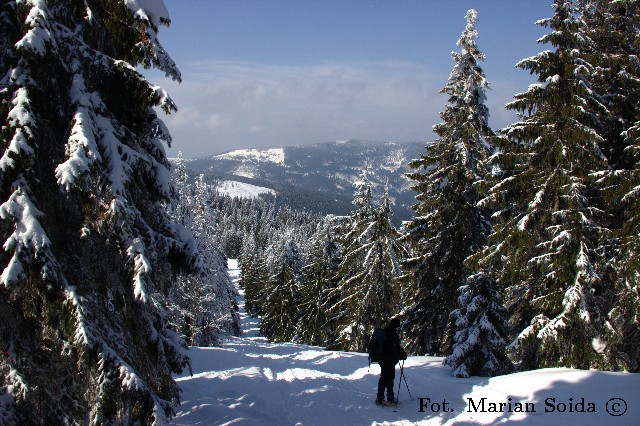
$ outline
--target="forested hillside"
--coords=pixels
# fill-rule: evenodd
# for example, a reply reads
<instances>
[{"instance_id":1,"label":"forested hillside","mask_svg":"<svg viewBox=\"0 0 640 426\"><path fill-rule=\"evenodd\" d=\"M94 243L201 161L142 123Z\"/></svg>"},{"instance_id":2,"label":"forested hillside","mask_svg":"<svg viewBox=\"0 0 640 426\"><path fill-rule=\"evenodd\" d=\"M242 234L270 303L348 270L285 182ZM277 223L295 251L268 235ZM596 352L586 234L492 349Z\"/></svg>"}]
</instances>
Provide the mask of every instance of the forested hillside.
<instances>
[{"instance_id":1,"label":"forested hillside","mask_svg":"<svg viewBox=\"0 0 640 426\"><path fill-rule=\"evenodd\" d=\"M637 150L640 110L627 99L635 99L640 78L637 50L639 35L638 6L636 2L581 1L554 1L553 16L538 23L550 31L539 42L549 49L516 65L538 77L538 81L506 106L519 114L521 120L501 130L490 129L485 92L490 86L481 65L484 57L476 42L477 12L469 11L448 82L441 91L449 97L435 130L439 138L427 146L421 157L411 162L410 180L415 199L413 218L399 230L389 223L390 205L386 195L375 201L365 174L356 184L351 214L327 220L312 239L306 253L299 254L299 248L286 244L277 262L263 262L264 253L253 249L241 253L242 280L253 313L263 316L264 335L275 340L290 340L346 350L363 351L373 327L384 324L394 315L402 318L406 342L413 354L443 355L456 375L494 375L513 370L554 366L639 371L640 350L636 218L639 180ZM286 333L275 332L286 325Z\"/></svg>"},{"instance_id":2,"label":"forested hillside","mask_svg":"<svg viewBox=\"0 0 640 426\"><path fill-rule=\"evenodd\" d=\"M411 207L415 201L406 175L410 170L408 163L419 156L426 143L422 142L380 142L356 140L303 145L236 150L206 158L190 160L186 166L197 174L203 173L209 178L238 180L274 189L278 194L280 202L296 209L304 209L325 214L347 215L351 209L352 189L362 173L366 171L375 197L380 197L386 188L395 210L394 223L398 226L412 215Z\"/></svg>"}]
</instances>

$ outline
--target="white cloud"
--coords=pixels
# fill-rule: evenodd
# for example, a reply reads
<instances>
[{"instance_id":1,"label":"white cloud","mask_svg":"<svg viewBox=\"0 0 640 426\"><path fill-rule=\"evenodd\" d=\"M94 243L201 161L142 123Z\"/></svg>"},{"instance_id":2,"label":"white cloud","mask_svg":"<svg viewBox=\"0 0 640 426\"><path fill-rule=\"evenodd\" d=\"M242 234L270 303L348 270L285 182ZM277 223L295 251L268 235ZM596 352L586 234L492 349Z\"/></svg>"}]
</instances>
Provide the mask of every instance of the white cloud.
<instances>
[{"instance_id":1,"label":"white cloud","mask_svg":"<svg viewBox=\"0 0 640 426\"><path fill-rule=\"evenodd\" d=\"M221 115L216 113L212 113L206 121L206 124L209 129L215 129L227 126L232 122L230 120L225 118Z\"/></svg>"},{"instance_id":2,"label":"white cloud","mask_svg":"<svg viewBox=\"0 0 640 426\"><path fill-rule=\"evenodd\" d=\"M179 111L164 119L172 134L174 141L168 155L174 155L181 150L186 157L198 157L233 149L323 142L353 138L404 141L433 139L432 126L440 121L439 114L448 99L439 92L446 82L449 70L434 71L423 65L397 61L352 64L346 63L332 63L303 66L282 66L256 63L225 61L202 61L182 68L183 83L179 84L156 78L154 83L162 85L177 103ZM492 125L499 128L514 120L513 113L501 108L511 97L514 82L504 81L493 85L501 90L491 90L488 94Z\"/></svg>"},{"instance_id":3,"label":"white cloud","mask_svg":"<svg viewBox=\"0 0 640 426\"><path fill-rule=\"evenodd\" d=\"M195 157L224 151L235 148L313 143L350 138L381 140L423 140L432 138L431 127L438 119L438 112L447 99L437 94L446 80L446 74L436 75L424 66L407 62L391 62L350 64L346 63L332 63L303 66L284 66L232 61L203 61L182 67L183 83L179 85L163 79L150 77L157 84L163 86L177 103L179 111L164 119L172 134L174 142L169 155L181 150L185 156Z\"/></svg>"}]
</instances>

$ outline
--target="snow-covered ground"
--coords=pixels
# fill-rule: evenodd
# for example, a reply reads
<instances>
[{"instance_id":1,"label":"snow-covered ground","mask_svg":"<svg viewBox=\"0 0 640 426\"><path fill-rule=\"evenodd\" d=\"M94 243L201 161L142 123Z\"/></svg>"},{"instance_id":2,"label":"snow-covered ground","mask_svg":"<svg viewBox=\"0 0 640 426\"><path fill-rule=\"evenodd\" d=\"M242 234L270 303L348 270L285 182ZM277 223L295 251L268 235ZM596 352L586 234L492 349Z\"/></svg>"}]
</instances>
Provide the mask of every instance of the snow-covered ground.
<instances>
[{"instance_id":1,"label":"snow-covered ground","mask_svg":"<svg viewBox=\"0 0 640 426\"><path fill-rule=\"evenodd\" d=\"M254 198L262 194L268 194L275 195L276 193L274 190L242 182L234 181L222 181L216 188L217 192L228 195L231 197L246 198Z\"/></svg>"},{"instance_id":2,"label":"snow-covered ground","mask_svg":"<svg viewBox=\"0 0 640 426\"><path fill-rule=\"evenodd\" d=\"M216 158L225 159L247 159L262 162L270 162L278 164L284 164L285 156L284 148L280 147L278 148L246 149L240 149L217 155Z\"/></svg>"},{"instance_id":3,"label":"snow-covered ground","mask_svg":"<svg viewBox=\"0 0 640 426\"><path fill-rule=\"evenodd\" d=\"M368 368L366 354L325 351L321 348L295 344L274 344L258 336L259 323L244 312L244 301L241 294L240 304L244 333L242 337L229 339L221 348L192 348L190 352L194 375L176 378L183 391L182 400L173 424L180 425L464 425L519 423L533 425L640 425L640 375L565 369L545 369L492 378L455 379L442 364L442 359L434 357L409 357L404 366L406 382L401 382L399 396L401 403L397 408L382 408L373 404L380 367L376 364ZM237 280L237 262L230 261L232 279ZM396 385L397 390L399 372L397 368Z\"/></svg>"}]
</instances>

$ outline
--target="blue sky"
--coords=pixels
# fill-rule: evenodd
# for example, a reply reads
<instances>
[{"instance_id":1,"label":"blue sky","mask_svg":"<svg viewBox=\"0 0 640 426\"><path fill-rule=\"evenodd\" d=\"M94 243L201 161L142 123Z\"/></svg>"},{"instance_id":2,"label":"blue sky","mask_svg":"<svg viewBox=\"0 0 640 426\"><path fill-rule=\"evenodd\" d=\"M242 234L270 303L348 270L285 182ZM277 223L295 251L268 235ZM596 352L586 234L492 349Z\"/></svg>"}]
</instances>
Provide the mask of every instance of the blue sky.
<instances>
[{"instance_id":1,"label":"blue sky","mask_svg":"<svg viewBox=\"0 0 640 426\"><path fill-rule=\"evenodd\" d=\"M345 139L408 141L433 139L432 126L440 121L439 114L447 100L438 91L445 85L453 64L451 54L466 23L464 16L470 7L478 11L478 46L488 56L482 67L493 88L487 95L492 127L501 128L517 119L502 107L516 93L524 91L535 79L525 71L513 68L516 62L550 47L535 43L546 30L533 23L552 15L551 1L543 0L315 0L164 0L172 20L171 28L162 27L159 36L163 45L177 63L183 75L183 84L174 83L155 72L148 72L149 79L167 90L178 106L179 112L163 118L175 138L169 156L181 151L185 157L200 157L233 149L326 142Z\"/></svg>"}]
</instances>

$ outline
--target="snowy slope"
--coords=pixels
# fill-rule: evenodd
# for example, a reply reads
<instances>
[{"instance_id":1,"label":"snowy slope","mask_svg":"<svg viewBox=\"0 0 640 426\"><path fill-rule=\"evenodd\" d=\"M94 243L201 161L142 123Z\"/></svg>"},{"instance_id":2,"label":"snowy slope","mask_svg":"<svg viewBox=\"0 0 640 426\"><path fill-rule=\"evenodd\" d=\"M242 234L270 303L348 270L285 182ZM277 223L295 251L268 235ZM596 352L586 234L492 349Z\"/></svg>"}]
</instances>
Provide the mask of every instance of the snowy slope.
<instances>
[{"instance_id":1,"label":"snowy slope","mask_svg":"<svg viewBox=\"0 0 640 426\"><path fill-rule=\"evenodd\" d=\"M275 195L276 193L274 190L242 182L234 181L223 181L216 187L216 191L222 194L229 195L230 197L247 198L254 198L262 194L268 194Z\"/></svg>"},{"instance_id":2,"label":"snowy slope","mask_svg":"<svg viewBox=\"0 0 640 426\"><path fill-rule=\"evenodd\" d=\"M183 391L182 404L174 421L176 425L392 425L460 425L520 423L534 425L640 425L640 375L564 369L546 369L492 378L455 379L442 364L442 359L434 357L410 357L405 363L405 373L411 397L403 380L399 395L402 404L396 408L382 408L373 404L379 371L377 363L368 370L366 354L325 351L320 348L294 344L273 344L257 336L259 324L244 313L242 298L240 302L244 333L242 337L229 339L221 348L191 348L194 375L176 378ZM502 406L504 412L480 412L483 397L485 411ZM237 263L230 261L232 278L237 279ZM536 411L527 413L516 412L518 408ZM597 412L577 412L584 407ZM614 416L607 413L620 414L627 404L624 415Z\"/></svg>"},{"instance_id":3,"label":"snowy slope","mask_svg":"<svg viewBox=\"0 0 640 426\"><path fill-rule=\"evenodd\" d=\"M269 162L279 164L284 164L285 157L284 148L281 147L277 148L253 149L239 149L215 156L220 159L234 159L242 161L246 160L258 162Z\"/></svg>"}]
</instances>

